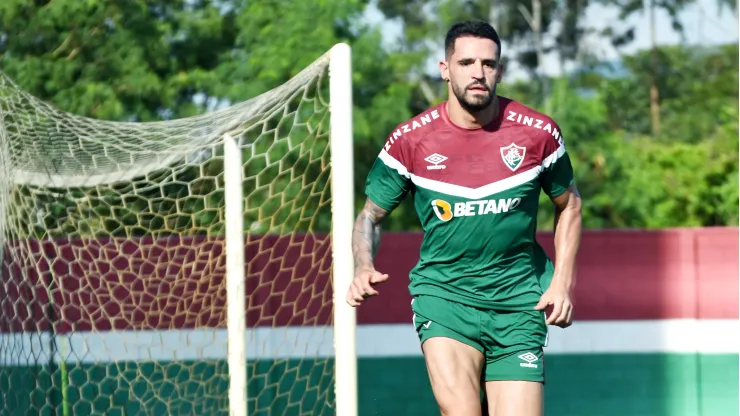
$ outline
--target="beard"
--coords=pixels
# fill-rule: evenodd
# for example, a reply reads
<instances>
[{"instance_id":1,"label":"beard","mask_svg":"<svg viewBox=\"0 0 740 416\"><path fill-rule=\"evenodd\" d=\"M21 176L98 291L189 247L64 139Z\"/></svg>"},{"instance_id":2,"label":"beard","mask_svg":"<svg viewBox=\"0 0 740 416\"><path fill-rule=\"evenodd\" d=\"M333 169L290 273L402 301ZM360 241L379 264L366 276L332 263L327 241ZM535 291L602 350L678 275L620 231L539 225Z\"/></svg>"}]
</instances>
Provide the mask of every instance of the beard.
<instances>
[{"instance_id":1,"label":"beard","mask_svg":"<svg viewBox=\"0 0 740 416\"><path fill-rule=\"evenodd\" d=\"M479 112L487 108L494 100L496 87L494 86L492 91L487 85L480 83L472 83L467 86L463 87L453 83L453 91L460 105L467 111L473 113ZM480 86L486 89L487 94L476 94L469 96L467 96L468 89L474 86Z\"/></svg>"}]
</instances>

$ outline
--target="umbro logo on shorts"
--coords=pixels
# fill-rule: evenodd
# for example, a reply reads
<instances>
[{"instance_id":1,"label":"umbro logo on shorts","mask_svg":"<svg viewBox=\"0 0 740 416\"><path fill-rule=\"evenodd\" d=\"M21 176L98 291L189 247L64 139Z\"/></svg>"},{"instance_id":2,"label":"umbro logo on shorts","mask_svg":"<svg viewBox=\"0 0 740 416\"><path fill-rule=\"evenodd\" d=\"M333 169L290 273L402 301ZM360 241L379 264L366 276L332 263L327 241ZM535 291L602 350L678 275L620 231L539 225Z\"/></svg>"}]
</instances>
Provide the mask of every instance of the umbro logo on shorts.
<instances>
[{"instance_id":1,"label":"umbro logo on shorts","mask_svg":"<svg viewBox=\"0 0 740 416\"><path fill-rule=\"evenodd\" d=\"M521 368L522 367L537 368L537 364L533 363L538 360L538 357L534 354L530 352L526 352L526 353L519 355L518 358L525 362L520 363Z\"/></svg>"}]
</instances>

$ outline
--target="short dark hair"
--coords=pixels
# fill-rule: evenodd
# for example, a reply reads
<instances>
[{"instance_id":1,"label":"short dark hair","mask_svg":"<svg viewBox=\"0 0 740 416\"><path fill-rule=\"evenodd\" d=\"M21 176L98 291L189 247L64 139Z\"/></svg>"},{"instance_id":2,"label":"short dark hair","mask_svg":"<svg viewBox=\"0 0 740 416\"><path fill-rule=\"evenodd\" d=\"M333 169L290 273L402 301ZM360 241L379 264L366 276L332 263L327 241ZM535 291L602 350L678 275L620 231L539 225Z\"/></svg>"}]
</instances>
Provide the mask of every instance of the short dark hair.
<instances>
[{"instance_id":1,"label":"short dark hair","mask_svg":"<svg viewBox=\"0 0 740 416\"><path fill-rule=\"evenodd\" d=\"M498 47L498 54L500 59L501 51L501 41L499 36L495 29L487 22L478 20L469 20L456 23L448 30L445 40L445 53L447 58L454 53L456 40L461 37L466 36L471 36L489 39L496 43Z\"/></svg>"}]
</instances>

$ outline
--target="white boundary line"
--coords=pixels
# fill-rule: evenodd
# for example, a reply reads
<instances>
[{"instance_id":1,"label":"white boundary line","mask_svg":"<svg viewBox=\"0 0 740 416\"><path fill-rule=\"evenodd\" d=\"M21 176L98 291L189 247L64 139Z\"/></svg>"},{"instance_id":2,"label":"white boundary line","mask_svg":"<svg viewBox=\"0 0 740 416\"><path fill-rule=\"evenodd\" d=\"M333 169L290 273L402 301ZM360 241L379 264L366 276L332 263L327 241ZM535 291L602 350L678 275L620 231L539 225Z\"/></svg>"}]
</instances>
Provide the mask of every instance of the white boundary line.
<instances>
[{"instance_id":1,"label":"white boundary line","mask_svg":"<svg viewBox=\"0 0 740 416\"><path fill-rule=\"evenodd\" d=\"M646 321L603 321L577 322L568 329L551 328L546 354L565 354L676 353L737 354L740 349L740 320L707 320L679 319ZM57 336L58 351L66 351L66 362L100 363L122 361L158 361L225 360L227 356L227 333L225 329L198 329L192 330L88 332ZM246 337L249 360L297 359L310 360L334 356L333 330L329 327L279 327L248 330ZM384 325L358 325L357 330L357 358L421 356L418 339L411 323ZM48 333L0 334L0 366L42 364L49 362L50 338ZM58 352L55 361L62 361Z\"/></svg>"}]
</instances>

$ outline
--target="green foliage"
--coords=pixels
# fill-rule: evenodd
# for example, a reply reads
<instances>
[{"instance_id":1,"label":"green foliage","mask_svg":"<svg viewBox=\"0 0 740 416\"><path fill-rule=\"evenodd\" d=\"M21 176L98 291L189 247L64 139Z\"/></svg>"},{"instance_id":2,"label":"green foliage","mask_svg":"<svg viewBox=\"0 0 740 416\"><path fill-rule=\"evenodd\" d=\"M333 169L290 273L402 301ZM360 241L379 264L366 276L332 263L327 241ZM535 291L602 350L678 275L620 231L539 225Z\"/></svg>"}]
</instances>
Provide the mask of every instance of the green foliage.
<instances>
[{"instance_id":1,"label":"green foliage","mask_svg":"<svg viewBox=\"0 0 740 416\"><path fill-rule=\"evenodd\" d=\"M658 85L661 98L662 140L692 142L702 141L710 135L718 123L731 122L727 118L726 106L737 106L738 88L738 44L733 44L713 48L667 47L658 49L659 63ZM608 111L609 123L612 129L635 134L650 134L649 92L647 88L651 76L650 53L646 51L624 57L622 64L628 72L627 76L614 79L603 78L598 88L603 95Z\"/></svg>"},{"instance_id":2,"label":"green foliage","mask_svg":"<svg viewBox=\"0 0 740 416\"><path fill-rule=\"evenodd\" d=\"M359 19L366 2L331 0L316 2L131 1L122 5L98 1L85 2L58 0L51 2L3 2L0 6L0 66L22 89L67 111L100 119L142 121L184 117L205 112L211 108L245 100L280 86L339 42L348 42L353 46L354 120L358 172L365 172L397 118L411 116L407 105L411 89L404 76L411 64L382 50L379 30L361 25ZM91 202L88 207L72 196L59 194L48 201L32 200L27 189L16 189L20 199L31 205L22 207L23 211L39 211L44 219L21 215L26 233L132 235L153 232L192 233L196 232L223 233L223 193L213 179L223 179L209 169L220 166L219 158L200 167L202 181L198 182L198 167L183 170L188 177L153 189L151 194L142 195L151 201L151 206L131 206L118 195L99 195L99 189L74 190ZM255 231L328 230L331 218L327 205L328 191L328 153L303 141L310 135L293 125L289 133L257 135L254 161L251 153L245 153L245 193L248 197L245 226ZM273 154L285 148L288 139L297 151L279 158ZM322 211L308 225L305 220L311 209ZM296 219L285 207L304 207ZM205 181L218 188L208 191L201 186ZM127 212L112 212L111 206L123 207ZM278 165L262 163L268 159L282 163ZM308 188L312 180L323 185ZM115 214L117 221L105 219Z\"/></svg>"},{"instance_id":3,"label":"green foliage","mask_svg":"<svg viewBox=\"0 0 740 416\"><path fill-rule=\"evenodd\" d=\"M584 226L591 228L613 227L622 228L651 228L738 225L738 133L737 46L733 45L708 53L696 54L671 48L661 51L662 55L676 54L686 60L686 68L696 67L707 75L702 78L711 88L702 88L699 81L687 85L666 75L662 82L667 91L665 108L671 124L666 123L665 133L659 138L647 137L645 129L649 131L648 105L643 106L643 112L629 113L631 105L647 100L647 84L637 82L639 72L635 69L625 79L605 80L602 92L585 97L565 92L563 82L551 99L558 102L553 116L562 127L568 150L573 160L577 183L584 199ZM542 228L551 228L553 215L551 205L543 196L539 221ZM625 118L632 114L645 123L624 124L615 129L612 123L619 118L613 114L621 110ZM644 56L640 54L625 60L629 66ZM628 93L620 93L623 84L629 84ZM715 62L714 68L706 62Z\"/></svg>"},{"instance_id":4,"label":"green foliage","mask_svg":"<svg viewBox=\"0 0 740 416\"><path fill-rule=\"evenodd\" d=\"M738 200L737 181L737 132L733 137L726 134L715 142L690 143L659 143L646 136L627 140L623 135L615 134L603 137L598 147L591 147L592 160L581 159L576 162L587 166L590 172L578 178L580 187L585 199L584 218L586 227L657 228L688 226L736 225Z\"/></svg>"},{"instance_id":5,"label":"green foliage","mask_svg":"<svg viewBox=\"0 0 740 416\"><path fill-rule=\"evenodd\" d=\"M33 2L9 0L0 2L0 67L24 89L64 110L101 119L143 121L184 117L250 98L281 85L338 42L349 42L353 49L355 180L357 206L362 203L365 176L392 128L445 97L446 89L436 76L427 74L425 64L442 53L442 36L450 22L464 18L490 16L492 3L486 1L378 2L381 12L404 23L400 42L383 49L380 29L365 25L361 18L368 0L324 0L315 2L183 0L133 0L125 2L62 0ZM620 71L607 76L598 65L583 67L577 75L551 81L550 96L543 102L539 82L503 83L499 93L539 108L548 108L561 127L574 164L577 181L584 198L584 219L586 227L667 227L709 225L737 225L738 188L738 45L728 45L714 48L664 47L658 49L662 129L661 137L650 138L649 87L653 69L648 51L622 57ZM54 200L37 202L45 205L44 229L69 234L70 205L91 215L80 232L143 233L152 228L184 232L188 227L222 233L222 193L218 159L206 166L208 178L198 179L198 169L185 169L173 188L151 190L156 197L149 202L168 215L147 217L143 200L135 198L111 202L111 196L94 189L73 190L94 202L82 207L72 195L69 204ZM307 206L326 202L325 156L303 151L313 142L309 134L294 126L294 131L262 140L256 150L261 156L245 162L245 192L253 195L247 208L245 226L253 226L274 210L277 223L261 224L266 229L305 221L284 206ZM580 37L580 13L569 12L566 4L585 6L585 1L577 0L563 3L544 2L543 23L546 30L555 19L567 19L558 48L567 60L569 48ZM502 35L509 45L529 46L530 31L516 2L504 1ZM408 200L390 217L388 229L413 231L420 225ZM539 223L542 229L552 227L552 205L543 195ZM276 151L292 169L292 176L285 167L268 181ZM323 184L311 193L296 178L301 171ZM327 228L331 215L325 209L310 227ZM103 221L116 204L118 221ZM288 151L290 141L301 141L300 150ZM625 13L637 3L619 2ZM526 67L532 65L522 57L510 56ZM147 223L129 225L132 215ZM26 226L33 229L36 218L28 217ZM15 196L30 199L27 188ZM666 5L679 9L686 1Z\"/></svg>"},{"instance_id":6,"label":"green foliage","mask_svg":"<svg viewBox=\"0 0 740 416\"><path fill-rule=\"evenodd\" d=\"M212 71L219 63L219 57L233 42L235 34L233 13L221 14L213 1L157 0L153 1L137 0L123 2L64 0L30 2L11 0L0 4L0 31L3 35L0 44L0 64L5 72L29 92L70 112L102 119L147 121L170 117L188 116L203 111L203 107L192 103L196 93L206 93L218 78Z\"/></svg>"}]
</instances>

